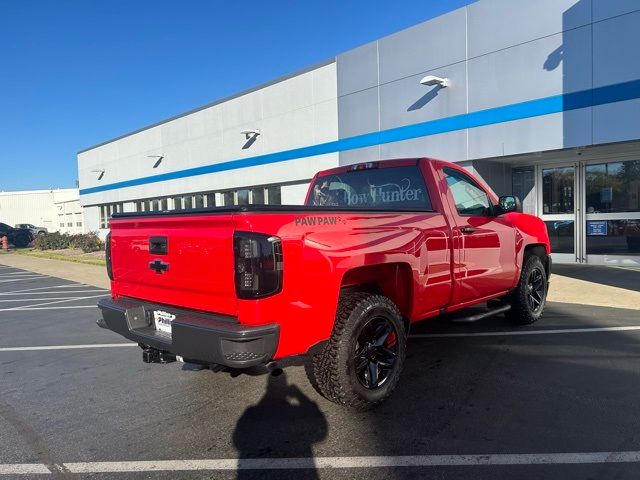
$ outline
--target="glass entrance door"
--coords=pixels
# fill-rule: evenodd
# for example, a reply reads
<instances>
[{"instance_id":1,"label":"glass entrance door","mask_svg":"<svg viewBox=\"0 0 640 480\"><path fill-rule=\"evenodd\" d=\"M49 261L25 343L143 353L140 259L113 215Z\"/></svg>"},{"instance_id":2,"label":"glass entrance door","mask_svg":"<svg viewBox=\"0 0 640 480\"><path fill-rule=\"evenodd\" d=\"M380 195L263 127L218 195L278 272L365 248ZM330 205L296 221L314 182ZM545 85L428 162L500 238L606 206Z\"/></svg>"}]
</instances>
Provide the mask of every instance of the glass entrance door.
<instances>
[{"instance_id":1,"label":"glass entrance door","mask_svg":"<svg viewBox=\"0 0 640 480\"><path fill-rule=\"evenodd\" d=\"M640 160L592 160L583 165L585 184L584 207L585 217L583 222L585 229L584 257L588 263L640 266Z\"/></svg>"},{"instance_id":2,"label":"glass entrance door","mask_svg":"<svg viewBox=\"0 0 640 480\"><path fill-rule=\"evenodd\" d=\"M539 190L539 215L546 224L550 240L553 260L562 263L582 262L581 247L581 227L579 202L580 194L580 170L577 164L556 164L538 166L538 185L542 186Z\"/></svg>"}]
</instances>

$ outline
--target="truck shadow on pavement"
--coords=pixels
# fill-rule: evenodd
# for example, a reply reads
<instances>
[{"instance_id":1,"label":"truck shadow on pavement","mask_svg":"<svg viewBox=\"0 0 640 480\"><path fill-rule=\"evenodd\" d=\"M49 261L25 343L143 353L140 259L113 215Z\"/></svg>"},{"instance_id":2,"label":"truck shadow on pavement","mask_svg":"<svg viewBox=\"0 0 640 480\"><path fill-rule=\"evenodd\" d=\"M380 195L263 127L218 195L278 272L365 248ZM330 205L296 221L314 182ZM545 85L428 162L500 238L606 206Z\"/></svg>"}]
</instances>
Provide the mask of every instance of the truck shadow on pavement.
<instances>
[{"instance_id":1,"label":"truck shadow on pavement","mask_svg":"<svg viewBox=\"0 0 640 480\"><path fill-rule=\"evenodd\" d=\"M314 456L387 456L495 453L521 453L637 450L640 406L637 402L639 344L637 334L618 332L567 335L537 335L410 339L406 364L399 387L383 405L368 412L351 411L322 399L307 383L303 369L298 367L274 376L263 369L248 374L266 380L266 391L259 401L245 410L236 423L231 439L239 457L237 479L278 478L321 478L313 460ZM617 314L615 324L634 323L634 312L604 308L556 305L549 305L549 315L532 329L554 329L603 326L602 316ZM421 325L414 333L464 333L530 329L514 326L499 315L473 325L453 324L438 320ZM431 478L437 470L414 468L384 468L372 477L390 479ZM278 458L301 459L299 468L283 470L256 468L256 460ZM628 468L622 464L596 466L597 478L611 478ZM540 469L524 472L521 467L503 467L501 473L522 478L539 478ZM361 479L372 472L359 469L347 472L337 469L325 475ZM458 472L463 479L472 472L478 478L491 478L495 470L471 471L466 467ZM546 466L545 473L557 472L557 466Z\"/></svg>"},{"instance_id":2,"label":"truck shadow on pavement","mask_svg":"<svg viewBox=\"0 0 640 480\"><path fill-rule=\"evenodd\" d=\"M252 469L253 460L266 457L293 457L309 460L309 468L296 472L293 478L300 478L300 472L304 472L304 478L319 478L318 473L313 466L313 445L324 440L327 434L328 424L317 403L304 394L297 386L288 382L286 373L282 370L276 370L268 375L266 392L258 403L246 409L238 421L233 434L233 443L239 454L237 479L247 479L264 478L265 472ZM282 472L278 472L277 477L282 479Z\"/></svg>"}]
</instances>

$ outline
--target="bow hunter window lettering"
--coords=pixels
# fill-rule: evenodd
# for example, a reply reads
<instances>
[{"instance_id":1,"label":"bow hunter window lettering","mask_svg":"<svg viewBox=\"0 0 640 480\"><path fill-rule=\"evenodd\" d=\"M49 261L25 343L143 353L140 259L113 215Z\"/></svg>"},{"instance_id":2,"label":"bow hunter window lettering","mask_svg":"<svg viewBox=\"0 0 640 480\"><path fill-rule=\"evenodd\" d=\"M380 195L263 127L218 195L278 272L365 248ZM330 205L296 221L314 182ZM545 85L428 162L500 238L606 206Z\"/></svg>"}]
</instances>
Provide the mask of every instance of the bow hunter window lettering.
<instances>
[{"instance_id":1,"label":"bow hunter window lettering","mask_svg":"<svg viewBox=\"0 0 640 480\"><path fill-rule=\"evenodd\" d=\"M374 208L380 208L404 210L431 210L431 206L422 176L417 166L405 166L399 167L350 171L317 178L313 186L308 204L314 206L325 206L344 207L360 209Z\"/></svg>"}]
</instances>

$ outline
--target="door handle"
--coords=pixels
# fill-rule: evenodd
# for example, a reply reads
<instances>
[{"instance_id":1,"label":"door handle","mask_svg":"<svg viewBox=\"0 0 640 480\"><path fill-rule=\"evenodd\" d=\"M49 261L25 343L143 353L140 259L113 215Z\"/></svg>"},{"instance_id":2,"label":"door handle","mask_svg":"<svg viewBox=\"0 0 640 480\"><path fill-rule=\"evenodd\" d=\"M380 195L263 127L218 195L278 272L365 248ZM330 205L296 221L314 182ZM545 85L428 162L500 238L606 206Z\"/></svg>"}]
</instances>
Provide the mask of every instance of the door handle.
<instances>
[{"instance_id":1,"label":"door handle","mask_svg":"<svg viewBox=\"0 0 640 480\"><path fill-rule=\"evenodd\" d=\"M461 232L467 234L474 233L476 229L475 227L471 226L463 226L465 227L461 227L460 230Z\"/></svg>"}]
</instances>

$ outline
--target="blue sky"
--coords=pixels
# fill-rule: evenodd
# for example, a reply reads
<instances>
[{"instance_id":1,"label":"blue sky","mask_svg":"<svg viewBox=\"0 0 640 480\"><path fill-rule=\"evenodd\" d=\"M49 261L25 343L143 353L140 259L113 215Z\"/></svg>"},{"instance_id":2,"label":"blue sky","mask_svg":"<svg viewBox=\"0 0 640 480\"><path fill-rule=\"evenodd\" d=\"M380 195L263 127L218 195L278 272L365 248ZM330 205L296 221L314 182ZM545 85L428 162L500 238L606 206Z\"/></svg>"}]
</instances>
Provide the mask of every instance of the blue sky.
<instances>
[{"instance_id":1,"label":"blue sky","mask_svg":"<svg viewBox=\"0 0 640 480\"><path fill-rule=\"evenodd\" d=\"M84 148L306 67L367 42L468 4L471 0L343 1L304 2L300 1L128 0L0 0L0 191L74 186L77 176L76 152Z\"/></svg>"}]
</instances>

